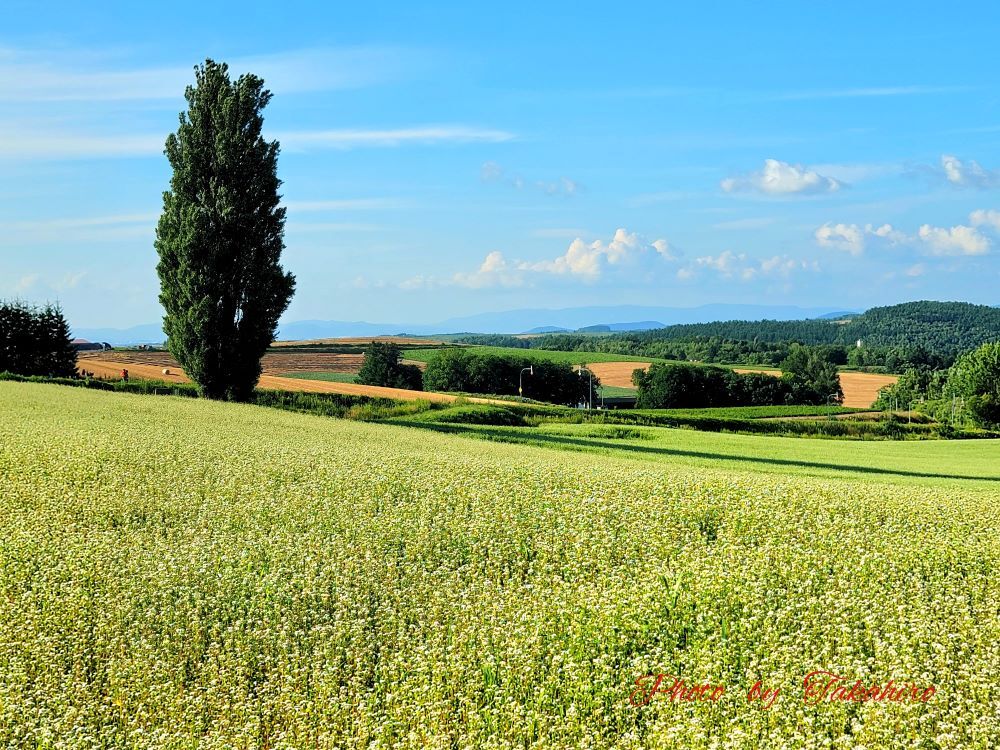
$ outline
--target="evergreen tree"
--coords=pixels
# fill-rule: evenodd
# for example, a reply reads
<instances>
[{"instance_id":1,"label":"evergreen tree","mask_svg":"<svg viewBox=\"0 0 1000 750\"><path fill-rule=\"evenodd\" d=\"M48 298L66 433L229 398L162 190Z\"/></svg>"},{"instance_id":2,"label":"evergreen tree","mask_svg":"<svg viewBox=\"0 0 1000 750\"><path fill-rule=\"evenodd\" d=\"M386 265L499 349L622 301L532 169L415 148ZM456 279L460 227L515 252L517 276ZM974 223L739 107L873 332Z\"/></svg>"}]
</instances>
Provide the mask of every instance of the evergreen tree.
<instances>
[{"instance_id":1,"label":"evergreen tree","mask_svg":"<svg viewBox=\"0 0 1000 750\"><path fill-rule=\"evenodd\" d=\"M43 309L21 302L0 303L0 372L6 371L23 375L37 375L63 377L72 377L76 375L76 351L71 342L68 323L57 305L46 305Z\"/></svg>"},{"instance_id":2,"label":"evergreen tree","mask_svg":"<svg viewBox=\"0 0 1000 750\"><path fill-rule=\"evenodd\" d=\"M169 190L165 192L155 245L159 255L160 300L165 309L164 326L169 349L206 397L245 400L251 395L261 373L260 359L273 340L279 317L287 307L294 291L295 279L280 266L286 209L279 207L277 167L279 143L262 138L262 112L272 97L260 78L249 74L231 82L227 65L208 60L196 69L196 84L185 89L188 111L180 114L178 131L167 138L165 152L173 171Z\"/></svg>"}]
</instances>

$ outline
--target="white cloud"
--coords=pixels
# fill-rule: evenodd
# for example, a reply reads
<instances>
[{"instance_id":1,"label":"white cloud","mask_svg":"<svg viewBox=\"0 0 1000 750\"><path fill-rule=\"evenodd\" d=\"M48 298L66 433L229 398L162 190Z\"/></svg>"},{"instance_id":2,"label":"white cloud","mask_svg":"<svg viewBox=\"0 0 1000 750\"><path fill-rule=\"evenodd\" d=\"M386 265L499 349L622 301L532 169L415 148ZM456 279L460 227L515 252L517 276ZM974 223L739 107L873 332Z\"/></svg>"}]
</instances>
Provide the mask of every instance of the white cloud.
<instances>
[{"instance_id":1,"label":"white cloud","mask_svg":"<svg viewBox=\"0 0 1000 750\"><path fill-rule=\"evenodd\" d=\"M974 227L986 226L1000 232L1000 211L992 210L984 210L980 209L972 212L970 215L970 222Z\"/></svg>"},{"instance_id":2,"label":"white cloud","mask_svg":"<svg viewBox=\"0 0 1000 750\"><path fill-rule=\"evenodd\" d=\"M454 273L449 279L439 280L432 277L415 276L399 284L404 289L428 288L436 286L461 286L474 289L489 287L513 287L527 285L539 279L561 277L595 284L611 271L626 273L632 278L644 278L662 268L664 263L673 263L678 258L665 239L658 239L650 242L620 227L609 242L598 241L586 242L578 237L571 242L564 253L552 259L538 261L508 260L500 250L491 251L475 271Z\"/></svg>"},{"instance_id":3,"label":"white cloud","mask_svg":"<svg viewBox=\"0 0 1000 750\"><path fill-rule=\"evenodd\" d=\"M886 223L879 226L866 224L863 228L856 224L837 224L827 223L815 229L814 236L820 246L843 251L855 256L861 255L870 241L877 241L883 244L895 245L913 241L905 233Z\"/></svg>"},{"instance_id":4,"label":"white cloud","mask_svg":"<svg viewBox=\"0 0 1000 750\"><path fill-rule=\"evenodd\" d=\"M304 150L317 147L322 148L347 149L366 146L397 146L408 143L428 144L441 143L468 143L477 142L498 143L514 139L515 135L507 131L458 125L435 125L406 128L365 130L359 129L343 129L316 131L290 131L273 135L289 150Z\"/></svg>"},{"instance_id":5,"label":"white cloud","mask_svg":"<svg viewBox=\"0 0 1000 750\"><path fill-rule=\"evenodd\" d=\"M40 281L40 275L36 273L33 273L22 276L14 286L15 294L26 292L35 287L35 285Z\"/></svg>"},{"instance_id":6,"label":"white cloud","mask_svg":"<svg viewBox=\"0 0 1000 750\"><path fill-rule=\"evenodd\" d=\"M759 259L752 258L744 253L737 253L727 250L715 256L704 256L695 258L693 262L676 273L679 279L690 279L697 276L698 271L703 269L713 271L724 279L737 279L747 282L760 278L775 277L787 278L793 273L799 271L819 271L819 262L793 258L786 255L776 255L769 258Z\"/></svg>"},{"instance_id":7,"label":"white cloud","mask_svg":"<svg viewBox=\"0 0 1000 750\"><path fill-rule=\"evenodd\" d=\"M194 82L193 65L142 67L101 59L86 50L74 52L7 50L0 57L0 99L11 101L57 102L64 101L182 100L185 87ZM294 50L227 61L232 78L249 71L263 78L267 88L279 94L324 90L353 89L404 76L418 64L418 56L412 52L386 47L349 47Z\"/></svg>"},{"instance_id":8,"label":"white cloud","mask_svg":"<svg viewBox=\"0 0 1000 750\"><path fill-rule=\"evenodd\" d=\"M865 246L865 240L863 231L857 224L834 224L827 223L816 229L814 235L818 244L823 247L828 247L844 251L856 256L863 253Z\"/></svg>"},{"instance_id":9,"label":"white cloud","mask_svg":"<svg viewBox=\"0 0 1000 750\"><path fill-rule=\"evenodd\" d=\"M4 232L0 234L0 246L10 246L15 247L33 244L108 242L146 238L151 242L159 213L126 214L90 217L55 218L8 222L4 224Z\"/></svg>"},{"instance_id":10,"label":"white cloud","mask_svg":"<svg viewBox=\"0 0 1000 750\"><path fill-rule=\"evenodd\" d=\"M160 214L151 212L139 214L124 214L99 217L59 218L37 220L33 221L13 222L5 224L5 228L17 230L30 230L42 228L76 228L114 226L132 224L155 224Z\"/></svg>"},{"instance_id":11,"label":"white cloud","mask_svg":"<svg viewBox=\"0 0 1000 750\"><path fill-rule=\"evenodd\" d=\"M158 135L97 134L74 131L61 132L39 127L25 126L14 128L0 126L0 159L19 160L53 159L123 158L156 156L162 154L166 138L166 134Z\"/></svg>"},{"instance_id":12,"label":"white cloud","mask_svg":"<svg viewBox=\"0 0 1000 750\"><path fill-rule=\"evenodd\" d=\"M534 180L530 182L520 175L509 172L495 161L486 161L480 169L480 179L487 183L499 183L506 184L518 190L530 186L548 195L572 196L578 193L583 189L581 184L576 181L564 176L555 181Z\"/></svg>"},{"instance_id":13,"label":"white cloud","mask_svg":"<svg viewBox=\"0 0 1000 750\"><path fill-rule=\"evenodd\" d=\"M162 156L167 133L152 135L133 135L71 131L63 132L27 125L16 128L0 128L0 159L19 160L56 159L119 158ZM277 138L286 152L306 151L321 148L344 150L360 147L393 147L408 144L428 145L446 143L461 144L479 142L497 143L514 139L514 134L505 131L456 125L444 125L393 129L362 130L289 131L282 133L264 133L265 138Z\"/></svg>"},{"instance_id":14,"label":"white cloud","mask_svg":"<svg viewBox=\"0 0 1000 750\"><path fill-rule=\"evenodd\" d=\"M947 182L956 186L986 189L1000 186L1000 170L988 170L984 168L974 160L963 161L952 155L941 155L941 168Z\"/></svg>"},{"instance_id":15,"label":"white cloud","mask_svg":"<svg viewBox=\"0 0 1000 750\"><path fill-rule=\"evenodd\" d=\"M489 252L476 272L464 273L460 272L453 275L451 283L455 285L476 289L486 287L511 287L522 286L525 282L522 264L516 263L512 264L507 261L502 252L498 251Z\"/></svg>"},{"instance_id":16,"label":"white cloud","mask_svg":"<svg viewBox=\"0 0 1000 750\"><path fill-rule=\"evenodd\" d=\"M911 266L904 271L905 275L915 278L924 275L926 271L926 266L922 263L918 263Z\"/></svg>"},{"instance_id":17,"label":"white cloud","mask_svg":"<svg viewBox=\"0 0 1000 750\"><path fill-rule=\"evenodd\" d=\"M773 159L766 159L762 170L738 177L725 178L720 184L724 192L758 192L770 195L814 194L836 192L843 186L839 181L802 166Z\"/></svg>"},{"instance_id":18,"label":"white cloud","mask_svg":"<svg viewBox=\"0 0 1000 750\"><path fill-rule=\"evenodd\" d=\"M23 276L13 285L13 294L18 295L25 293L30 293L34 296L48 294L56 294L77 288L88 275L88 271L68 271L56 276L50 275L46 277L39 273L30 273Z\"/></svg>"},{"instance_id":19,"label":"white cloud","mask_svg":"<svg viewBox=\"0 0 1000 750\"><path fill-rule=\"evenodd\" d=\"M990 247L990 240L973 227L959 225L949 228L932 227L926 224L921 226L918 232L919 238L928 248L932 255L948 256L959 255L979 255L986 254Z\"/></svg>"},{"instance_id":20,"label":"white cloud","mask_svg":"<svg viewBox=\"0 0 1000 750\"><path fill-rule=\"evenodd\" d=\"M894 228L891 224L886 223L876 227L871 224L867 224L865 228L865 234L888 241L892 245L900 244L909 241L907 235L900 230Z\"/></svg>"},{"instance_id":21,"label":"white cloud","mask_svg":"<svg viewBox=\"0 0 1000 750\"><path fill-rule=\"evenodd\" d=\"M623 228L618 228L608 244L599 240L589 243L577 238L572 241L564 254L552 260L525 264L524 269L563 275L570 275L588 278L593 280L599 278L608 266L620 266L636 262L642 258L651 256L664 260L671 261L675 259L666 240L661 239L647 243L635 233L630 233Z\"/></svg>"},{"instance_id":22,"label":"white cloud","mask_svg":"<svg viewBox=\"0 0 1000 750\"><path fill-rule=\"evenodd\" d=\"M480 177L483 182L492 182L501 180L504 176L504 169L497 163L493 161L487 161L482 166L480 170Z\"/></svg>"}]
</instances>

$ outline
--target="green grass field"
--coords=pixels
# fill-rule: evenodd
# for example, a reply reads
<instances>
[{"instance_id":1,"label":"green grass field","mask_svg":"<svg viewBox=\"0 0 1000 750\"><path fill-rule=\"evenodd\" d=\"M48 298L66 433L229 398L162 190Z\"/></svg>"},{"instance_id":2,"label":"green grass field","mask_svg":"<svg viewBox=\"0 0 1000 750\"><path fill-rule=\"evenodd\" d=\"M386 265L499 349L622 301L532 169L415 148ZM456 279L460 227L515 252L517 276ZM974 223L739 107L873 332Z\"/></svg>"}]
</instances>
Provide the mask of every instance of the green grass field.
<instances>
[{"instance_id":1,"label":"green grass field","mask_svg":"<svg viewBox=\"0 0 1000 750\"><path fill-rule=\"evenodd\" d=\"M837 406L828 406L792 405L790 406L759 406L688 409L632 410L636 414L648 414L652 415L743 419L752 419L815 416L828 416L832 414L847 414L868 411L863 409Z\"/></svg>"},{"instance_id":2,"label":"green grass field","mask_svg":"<svg viewBox=\"0 0 1000 750\"><path fill-rule=\"evenodd\" d=\"M572 364L610 362L648 362L652 361L661 362L667 362L668 360L655 359L603 353L589 352L570 352L534 349L524 349L509 347L479 346L469 346L468 348L480 354L486 354L519 356L531 359L565 362ZM402 353L404 358L415 361L429 362L436 354L438 350L431 348L417 349L405 348Z\"/></svg>"},{"instance_id":3,"label":"green grass field","mask_svg":"<svg viewBox=\"0 0 1000 750\"><path fill-rule=\"evenodd\" d=\"M1000 503L995 442L852 443L597 425L546 425L540 445L512 445L398 425L368 424L188 398L146 396L0 381L0 746L15 748L785 748L991 748L1000 734L995 682L1000 669ZM912 683L937 690L928 703L803 702L803 678L822 669L865 684ZM726 686L718 703L677 703L662 694L643 707L630 702L638 678L659 673ZM782 692L770 711L748 702L747 692L757 679ZM590 442L583 454L567 439Z\"/></svg>"}]
</instances>

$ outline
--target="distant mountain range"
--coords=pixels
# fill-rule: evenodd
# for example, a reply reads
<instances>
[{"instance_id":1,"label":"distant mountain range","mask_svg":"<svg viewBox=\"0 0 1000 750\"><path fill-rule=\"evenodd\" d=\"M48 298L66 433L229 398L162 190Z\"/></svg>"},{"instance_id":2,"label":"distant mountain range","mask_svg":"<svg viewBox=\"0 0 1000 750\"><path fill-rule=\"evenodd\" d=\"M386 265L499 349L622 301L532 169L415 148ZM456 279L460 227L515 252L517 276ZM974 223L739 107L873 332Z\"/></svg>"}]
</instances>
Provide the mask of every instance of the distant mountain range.
<instances>
[{"instance_id":1,"label":"distant mountain range","mask_svg":"<svg viewBox=\"0 0 1000 750\"><path fill-rule=\"evenodd\" d=\"M815 318L835 318L853 314L828 307L807 308L785 305L708 304L691 308L626 305L616 306L596 306L555 309L536 308L487 313L447 319L438 323L418 325L410 323L373 323L362 321L309 320L284 323L279 328L278 339L287 340L408 334L421 336L450 333L539 333L581 330L609 331L645 330L683 323L700 323L733 320L797 320ZM147 324L124 329L106 328L74 328L73 337L119 345L162 343L165 337L159 324Z\"/></svg>"}]
</instances>

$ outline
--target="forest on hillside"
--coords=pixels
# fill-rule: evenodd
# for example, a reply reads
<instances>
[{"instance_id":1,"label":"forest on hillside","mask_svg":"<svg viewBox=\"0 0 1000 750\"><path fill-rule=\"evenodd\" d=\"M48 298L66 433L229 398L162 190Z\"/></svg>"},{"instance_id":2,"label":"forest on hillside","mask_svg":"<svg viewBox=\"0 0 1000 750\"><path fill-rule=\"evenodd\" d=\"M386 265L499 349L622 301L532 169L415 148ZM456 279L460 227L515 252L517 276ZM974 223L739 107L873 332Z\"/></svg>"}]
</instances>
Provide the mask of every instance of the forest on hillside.
<instances>
[{"instance_id":1,"label":"forest on hillside","mask_svg":"<svg viewBox=\"0 0 1000 750\"><path fill-rule=\"evenodd\" d=\"M947 367L961 354L987 342L1000 340L1000 308L959 302L920 301L873 308L858 316L839 320L818 319L787 321L731 321L675 325L657 329L600 336L577 334L550 334L527 338L515 336L471 336L461 339L463 343L569 351L591 351L680 360L737 364L776 365L786 357L792 342L821 347L830 361L860 368L900 371L912 366Z\"/></svg>"}]
</instances>

